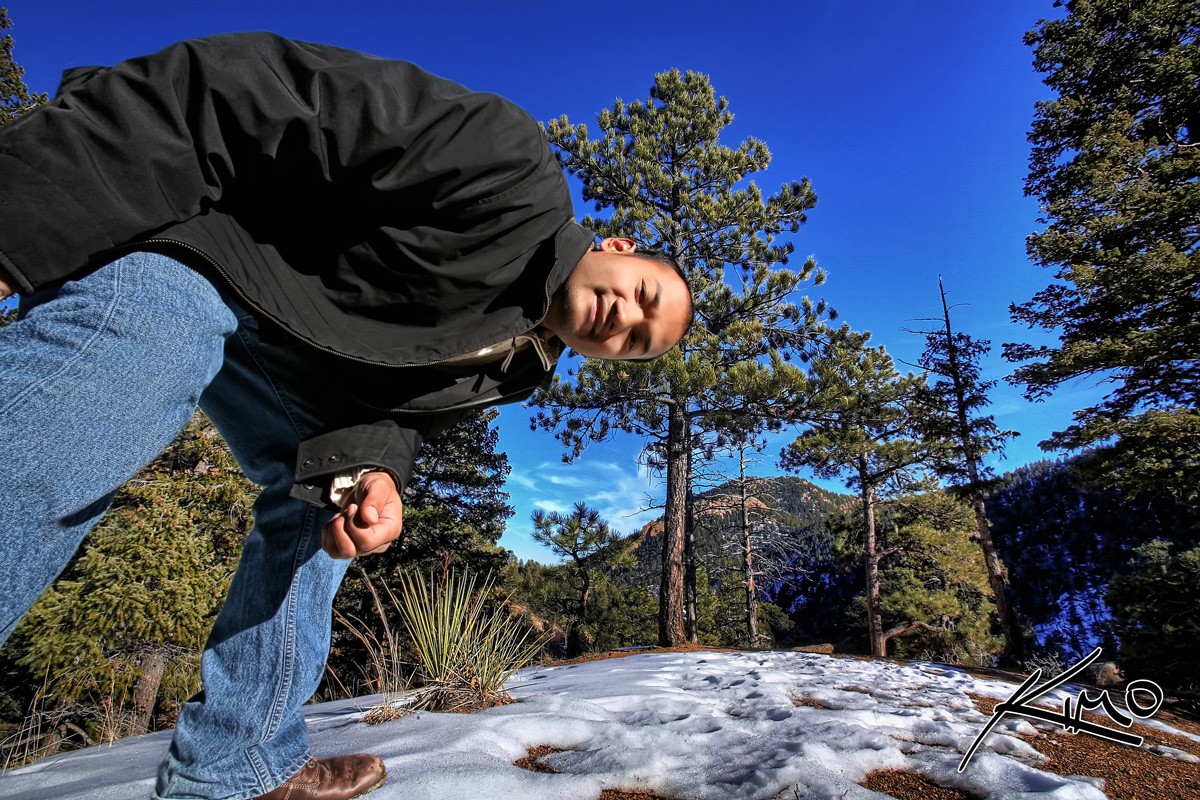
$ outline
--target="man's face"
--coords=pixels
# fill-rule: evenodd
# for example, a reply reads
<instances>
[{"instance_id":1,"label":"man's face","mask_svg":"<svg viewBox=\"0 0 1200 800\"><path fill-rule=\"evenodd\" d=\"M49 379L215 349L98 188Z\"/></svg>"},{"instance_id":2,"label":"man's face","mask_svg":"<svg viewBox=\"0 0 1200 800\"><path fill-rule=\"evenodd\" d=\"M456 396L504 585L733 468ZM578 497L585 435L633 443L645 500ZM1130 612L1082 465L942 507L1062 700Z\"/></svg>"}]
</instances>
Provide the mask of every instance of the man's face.
<instances>
[{"instance_id":1,"label":"man's face","mask_svg":"<svg viewBox=\"0 0 1200 800\"><path fill-rule=\"evenodd\" d=\"M691 303L689 290L683 278L667 264L633 256L634 243L627 239L604 239L599 250L587 252L551 300L551 308L542 324L566 344L581 355L606 359L648 359L663 354L678 342L686 330L690 316Z\"/></svg>"}]
</instances>

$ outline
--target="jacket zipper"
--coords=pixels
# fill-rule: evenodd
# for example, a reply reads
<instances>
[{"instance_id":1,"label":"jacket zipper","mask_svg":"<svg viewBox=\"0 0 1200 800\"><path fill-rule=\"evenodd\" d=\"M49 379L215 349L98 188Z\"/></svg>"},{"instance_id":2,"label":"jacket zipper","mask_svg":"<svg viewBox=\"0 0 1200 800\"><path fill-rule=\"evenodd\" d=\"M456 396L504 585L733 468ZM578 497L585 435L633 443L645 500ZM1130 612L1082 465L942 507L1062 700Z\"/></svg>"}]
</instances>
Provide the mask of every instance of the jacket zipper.
<instances>
[{"instance_id":1,"label":"jacket zipper","mask_svg":"<svg viewBox=\"0 0 1200 800\"><path fill-rule=\"evenodd\" d=\"M219 262L204 251L188 243L168 238L159 237L143 240L135 243L129 247L148 244L163 244L182 248L200 257L224 278L225 284L231 287L243 303L299 339L318 350L337 357L373 366L392 368L426 367L448 362L469 354L465 353L425 362L409 362L402 364L375 361L343 353L323 345L294 331L290 325L264 309L245 294ZM544 286L543 292L544 306L549 314L550 294Z\"/></svg>"},{"instance_id":2,"label":"jacket zipper","mask_svg":"<svg viewBox=\"0 0 1200 800\"><path fill-rule=\"evenodd\" d=\"M400 365L384 362L380 362L349 355L325 346L297 333L283 321L268 312L247 296L225 270L219 262L204 251L188 243L168 238L159 237L140 241L131 246L150 244L163 244L182 248L201 258L223 277L226 285L231 287L243 303L305 343L321 351L334 356L369 365L393 368L425 367L432 366L461 357L454 356L427 362L412 362ZM378 409L393 414L425 414L464 410L476 407L486 407L502 401L507 395L500 394L496 399L479 400L438 409L426 410L404 409ZM546 309L549 309L550 294L544 287L543 294Z\"/></svg>"}]
</instances>

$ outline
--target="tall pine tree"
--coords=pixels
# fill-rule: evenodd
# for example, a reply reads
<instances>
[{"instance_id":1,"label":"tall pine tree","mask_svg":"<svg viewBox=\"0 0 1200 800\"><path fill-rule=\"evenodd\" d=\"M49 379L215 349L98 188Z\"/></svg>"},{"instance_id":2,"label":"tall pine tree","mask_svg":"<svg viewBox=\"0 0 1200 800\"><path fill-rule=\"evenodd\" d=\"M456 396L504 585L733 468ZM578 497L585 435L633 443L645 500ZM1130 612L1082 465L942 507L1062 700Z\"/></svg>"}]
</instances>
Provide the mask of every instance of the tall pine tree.
<instances>
[{"instance_id":1,"label":"tall pine tree","mask_svg":"<svg viewBox=\"0 0 1200 800\"><path fill-rule=\"evenodd\" d=\"M760 626L760 585L770 586L794 579L785 566L795 555L795 543L782 522L783 513L770 481L748 475L748 468L758 462L755 456L765 448L766 441L749 433L739 435L735 433L723 442L722 452L728 455L727 463L714 471L711 480L720 480L720 485L702 493L693 505L699 533L718 540L708 547L715 551L705 565L712 584L714 578L723 582L724 577L737 575L744 630L736 641L752 648L766 647L771 638Z\"/></svg>"},{"instance_id":2,"label":"tall pine tree","mask_svg":"<svg viewBox=\"0 0 1200 800\"><path fill-rule=\"evenodd\" d=\"M811 422L781 454L781 464L788 469L808 468L820 478L840 477L857 493L861 510L868 638L872 655L887 655L881 606L880 563L885 554L878 546L876 522L880 503L886 495L912 488L919 468L931 459L931 444L922 436L924 380L919 376L897 374L892 358L881 348L866 347L867 336L841 330L825 356L814 363L814 407L822 409L823 418Z\"/></svg>"},{"instance_id":3,"label":"tall pine tree","mask_svg":"<svg viewBox=\"0 0 1200 800\"><path fill-rule=\"evenodd\" d=\"M934 462L937 472L960 490L973 509L976 535L987 570L988 578L1005 642L1003 657L1014 664L1023 660L1023 634L1011 603L1007 574L992 539L985 499L991 472L984 461L986 456L1001 453L1004 442L1017 433L999 429L992 416L981 412L990 404L988 393L996 384L981 377L980 360L990 352L990 342L977 340L953 328L944 287L939 279L942 314L939 327L926 333L926 345L919 362L921 367L934 377L928 396L932 408L926 418L926 436L947 443Z\"/></svg>"},{"instance_id":4,"label":"tall pine tree","mask_svg":"<svg viewBox=\"0 0 1200 800\"><path fill-rule=\"evenodd\" d=\"M679 347L651 364L589 360L539 398L545 407L534 423L555 432L576 456L589 440L601 440L617 429L640 435L666 476L665 523L660 594L660 645L676 645L685 641L684 568L692 450L698 433L727 413L769 418L781 396L793 407L802 405L803 373L785 361L794 353L805 354L820 326L824 305L792 300L804 283L823 280L811 258L796 271L786 268L794 246L779 237L796 232L816 200L808 181L789 182L767 197L748 177L767 168L771 157L764 143L750 137L734 149L720 144L720 134L733 120L726 99L717 97L706 75L675 70L656 75L647 101L617 102L598 116L601 139L590 139L586 125L572 125L565 117L548 124L548 135L566 169L582 181L584 198L610 214L606 219L589 218L583 221L604 235L623 235L673 256L688 273L698 318Z\"/></svg>"},{"instance_id":5,"label":"tall pine tree","mask_svg":"<svg viewBox=\"0 0 1200 800\"><path fill-rule=\"evenodd\" d=\"M1134 485L1157 485L1196 502L1200 459L1200 266L1200 91L1200 4L1175 0L1058 0L1066 16L1041 22L1025 38L1034 49L1034 65L1057 96L1038 104L1029 140L1033 144L1025 193L1038 199L1047 229L1028 238L1028 253L1036 265L1056 269L1056 282L1012 310L1015 321L1058 333L1058 345L1006 344L1005 356L1024 363L1013 375L1031 398L1042 398L1056 387L1081 377L1095 377L1112 387L1102 402L1076 412L1074 424L1050 437L1044 446L1093 449L1097 475Z\"/></svg>"}]
</instances>

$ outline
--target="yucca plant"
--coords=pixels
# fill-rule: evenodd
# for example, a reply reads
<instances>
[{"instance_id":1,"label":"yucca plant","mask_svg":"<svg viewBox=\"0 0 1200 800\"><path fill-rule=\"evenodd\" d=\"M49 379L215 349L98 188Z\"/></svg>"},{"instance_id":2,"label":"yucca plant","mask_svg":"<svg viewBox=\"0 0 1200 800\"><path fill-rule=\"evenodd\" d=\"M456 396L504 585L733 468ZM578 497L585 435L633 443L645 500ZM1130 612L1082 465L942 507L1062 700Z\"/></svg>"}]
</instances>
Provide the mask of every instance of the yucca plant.
<instances>
[{"instance_id":1,"label":"yucca plant","mask_svg":"<svg viewBox=\"0 0 1200 800\"><path fill-rule=\"evenodd\" d=\"M484 600L493 586L492 578L486 578L476 592L476 576L451 572L439 587L432 578L427 582L414 573L402 574L399 584L399 607L417 659L417 676L421 684L408 707L413 710L450 711L477 710L513 701L504 688L504 684L514 672L531 662L545 644L545 638L500 609L487 610Z\"/></svg>"},{"instance_id":2,"label":"yucca plant","mask_svg":"<svg viewBox=\"0 0 1200 800\"><path fill-rule=\"evenodd\" d=\"M362 667L364 680L373 691L385 695L385 703L389 703L398 694L409 687L410 681L404 671L401 644L389 621L390 615L367 572L356 563L362 582L369 591L382 631L382 636L376 634L370 626L356 616L345 614L334 608L334 616L355 637L362 643L369 656L369 665ZM398 610L398 604L389 587L384 586L392 609Z\"/></svg>"}]
</instances>

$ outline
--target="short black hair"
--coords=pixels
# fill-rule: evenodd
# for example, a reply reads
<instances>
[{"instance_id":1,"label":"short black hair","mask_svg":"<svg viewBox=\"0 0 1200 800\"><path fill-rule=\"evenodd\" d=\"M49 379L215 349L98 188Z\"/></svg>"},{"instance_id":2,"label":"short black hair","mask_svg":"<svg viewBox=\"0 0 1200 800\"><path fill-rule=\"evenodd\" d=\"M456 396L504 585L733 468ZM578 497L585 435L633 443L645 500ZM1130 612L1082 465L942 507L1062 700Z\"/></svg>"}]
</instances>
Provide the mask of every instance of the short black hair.
<instances>
[{"instance_id":1,"label":"short black hair","mask_svg":"<svg viewBox=\"0 0 1200 800\"><path fill-rule=\"evenodd\" d=\"M665 264L669 266L687 281L687 275L683 269L676 260L664 251L651 248L643 248L638 245L629 255L635 256Z\"/></svg>"}]
</instances>

